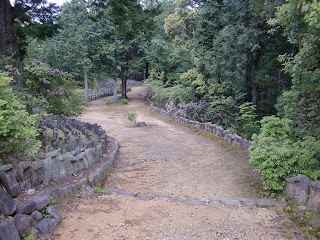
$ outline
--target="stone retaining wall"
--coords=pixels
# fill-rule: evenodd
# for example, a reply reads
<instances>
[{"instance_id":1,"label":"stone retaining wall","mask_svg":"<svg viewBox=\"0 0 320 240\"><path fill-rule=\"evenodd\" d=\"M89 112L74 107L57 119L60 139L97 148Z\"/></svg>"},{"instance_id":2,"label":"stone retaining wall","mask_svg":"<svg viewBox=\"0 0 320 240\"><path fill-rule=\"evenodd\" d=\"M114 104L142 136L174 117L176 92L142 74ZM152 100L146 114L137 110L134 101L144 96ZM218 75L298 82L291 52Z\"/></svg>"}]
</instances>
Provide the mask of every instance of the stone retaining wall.
<instances>
[{"instance_id":1,"label":"stone retaining wall","mask_svg":"<svg viewBox=\"0 0 320 240\"><path fill-rule=\"evenodd\" d=\"M49 145L46 148L46 152L40 152L32 157L31 161L21 161L14 168L10 163L0 167L0 181L2 185L12 197L17 197L22 189L23 190L40 187L73 174L77 174L83 170L98 162L106 148L106 140L107 136L105 132L99 125L95 124L85 123L78 120L65 118L60 120L55 116L47 115L43 122L44 131L48 128L53 129L53 136L47 136L46 140ZM54 149L60 143L68 143L71 134L73 139L66 149ZM57 139L57 132L59 128L67 136L63 139ZM79 148L80 136L87 138L83 146ZM51 145L54 140L55 144Z\"/></svg>"},{"instance_id":2,"label":"stone retaining wall","mask_svg":"<svg viewBox=\"0 0 320 240\"><path fill-rule=\"evenodd\" d=\"M309 177L305 176L306 175L299 174L298 176L289 178L286 178L286 182L285 185L284 190L283 190L286 195L297 202L298 204L307 206L312 211L320 213L320 181L310 181Z\"/></svg>"},{"instance_id":3,"label":"stone retaining wall","mask_svg":"<svg viewBox=\"0 0 320 240\"><path fill-rule=\"evenodd\" d=\"M113 150L111 150L109 160L99 163L97 168L93 170L89 176L83 178L77 183L66 185L62 187L43 191L39 193L35 196L20 204L14 198L18 197L23 190L28 190L28 195L33 195L35 191L34 188L42 187L71 175L79 175L82 171L99 162L105 151L107 146L107 134L99 125L82 122L78 120L67 118L47 115L42 122L46 148L35 155L30 155L30 161L21 161L15 166L8 164L0 167L0 215L6 216L0 223L0 240L13 240L20 239L21 235L37 234L46 235L51 233L60 220L60 215L54 206L65 198L73 195L85 186L93 186L100 185L108 175L115 160L119 147L119 143L114 139L108 136L108 141L112 141ZM113 80L106 83L100 83L98 88L90 90L89 101L108 96L113 95ZM127 91L132 86L140 86L141 82L128 80Z\"/></svg>"},{"instance_id":4,"label":"stone retaining wall","mask_svg":"<svg viewBox=\"0 0 320 240\"><path fill-rule=\"evenodd\" d=\"M228 143L233 146L241 148L245 150L248 150L250 146L254 145L254 142L248 140L241 137L237 135L231 134L229 130L225 130L220 126L219 126L210 122L204 123L187 119L182 117L177 116L173 116L163 109L155 107L152 102L150 104L152 109L164 116L165 116L177 122L184 124L184 125L194 127L211 133L224 139L224 141Z\"/></svg>"},{"instance_id":5,"label":"stone retaining wall","mask_svg":"<svg viewBox=\"0 0 320 240\"><path fill-rule=\"evenodd\" d=\"M49 115L44 118L42 125L42 129L46 132L45 139L47 145L45 151L41 151L35 155L30 155L30 161L22 161L15 165L7 164L0 167L0 214L6 217L0 224L0 240L20 239L21 235L37 234L44 235L51 233L60 220L60 216L51 201L60 203L64 198L73 195L86 185L93 186L100 185L107 176L114 162L119 148L119 144L115 139L108 137L106 133L99 125L83 122L75 119L63 118ZM113 143L108 148L114 147L111 149L109 160L99 163L97 168L93 170L88 177L84 177L77 183L41 192L35 196L20 204L14 198L18 197L24 189L30 196L35 193L34 188L42 187L71 175L80 175L82 171L101 161L101 156L106 157L105 153L107 146L107 139ZM55 148L61 145L65 145L64 149Z\"/></svg>"},{"instance_id":6,"label":"stone retaining wall","mask_svg":"<svg viewBox=\"0 0 320 240\"><path fill-rule=\"evenodd\" d=\"M107 96L111 96L113 95L114 85L114 81L112 80L107 81L109 82L99 82L98 85L100 85L96 88L90 89L88 91L88 100L90 101L102 98ZM131 91L131 87L137 86L141 86L142 84L143 83L138 81L132 80L127 80L127 91ZM85 94L83 93L78 95L81 96L79 97L85 98ZM118 90L118 93L121 93L121 90Z\"/></svg>"},{"instance_id":7,"label":"stone retaining wall","mask_svg":"<svg viewBox=\"0 0 320 240\"><path fill-rule=\"evenodd\" d=\"M107 161L101 163L100 166L93 170L89 177L84 177L77 183L40 192L35 196L30 198L26 201L17 206L16 201L9 196L5 191L0 188L0 214L1 214L7 217L0 223L0 240L19 240L21 235L29 236L30 234L35 235L39 234L43 236L50 234L60 221L61 217L59 213L55 208L55 205L62 202L67 197L73 196L83 188L86 189L88 185L100 185L102 182L108 175L115 160L119 148L119 144L115 139L108 137L108 141L112 141L113 148Z\"/></svg>"}]
</instances>

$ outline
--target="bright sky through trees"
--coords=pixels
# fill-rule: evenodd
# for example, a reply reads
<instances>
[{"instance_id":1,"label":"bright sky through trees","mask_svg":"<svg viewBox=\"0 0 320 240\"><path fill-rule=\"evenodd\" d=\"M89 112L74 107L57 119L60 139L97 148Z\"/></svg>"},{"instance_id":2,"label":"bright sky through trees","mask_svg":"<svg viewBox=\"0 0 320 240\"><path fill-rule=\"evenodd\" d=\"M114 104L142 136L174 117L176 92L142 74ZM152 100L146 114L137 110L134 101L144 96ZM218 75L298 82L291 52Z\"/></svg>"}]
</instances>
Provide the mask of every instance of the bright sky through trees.
<instances>
[{"instance_id":1,"label":"bright sky through trees","mask_svg":"<svg viewBox=\"0 0 320 240\"><path fill-rule=\"evenodd\" d=\"M57 3L57 5L62 6L63 4L64 3L68 1L66 0L48 0L48 2ZM10 0L10 2L11 4L15 2L15 0Z\"/></svg>"},{"instance_id":2,"label":"bright sky through trees","mask_svg":"<svg viewBox=\"0 0 320 240\"><path fill-rule=\"evenodd\" d=\"M68 1L66 0L48 0L48 2L58 3L57 4L57 5L62 6L63 4L64 3Z\"/></svg>"}]
</instances>

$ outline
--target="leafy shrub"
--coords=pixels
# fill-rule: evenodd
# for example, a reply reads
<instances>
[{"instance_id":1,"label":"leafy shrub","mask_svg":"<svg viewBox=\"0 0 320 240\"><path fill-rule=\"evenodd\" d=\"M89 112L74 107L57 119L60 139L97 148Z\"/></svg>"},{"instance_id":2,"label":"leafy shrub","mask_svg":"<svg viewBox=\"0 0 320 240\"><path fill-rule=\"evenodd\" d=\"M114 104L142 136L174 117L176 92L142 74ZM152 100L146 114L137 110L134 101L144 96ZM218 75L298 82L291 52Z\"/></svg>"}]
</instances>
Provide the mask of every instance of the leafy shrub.
<instances>
[{"instance_id":1,"label":"leafy shrub","mask_svg":"<svg viewBox=\"0 0 320 240\"><path fill-rule=\"evenodd\" d=\"M239 106L241 107L240 108L239 115L240 116L236 117L236 125L238 134L247 139L251 139L251 137L254 133L258 133L259 131L259 123L257 120L257 114L255 113L256 107L251 103L247 102Z\"/></svg>"},{"instance_id":2,"label":"leafy shrub","mask_svg":"<svg viewBox=\"0 0 320 240\"><path fill-rule=\"evenodd\" d=\"M133 121L136 126L136 118L138 114L136 112L132 111L131 111L129 112L128 112L127 116L129 121Z\"/></svg>"},{"instance_id":3,"label":"leafy shrub","mask_svg":"<svg viewBox=\"0 0 320 240\"><path fill-rule=\"evenodd\" d=\"M106 102L107 105L109 105L113 103L114 102L110 99L107 99Z\"/></svg>"},{"instance_id":4,"label":"leafy shrub","mask_svg":"<svg viewBox=\"0 0 320 240\"><path fill-rule=\"evenodd\" d=\"M7 74L0 71L0 153L12 152L16 154L26 152L34 153L41 147L41 143L35 139L39 134L37 126L37 120L39 120L39 115L35 114L30 116L26 110L26 106L18 97L18 95L10 85L10 82L14 80L7 75Z\"/></svg>"},{"instance_id":5,"label":"leafy shrub","mask_svg":"<svg viewBox=\"0 0 320 240\"><path fill-rule=\"evenodd\" d=\"M40 61L35 59L26 64L25 69L25 74L24 83L27 88L28 92L32 95L38 98L43 98L47 100L48 104L46 111L49 113L54 114L70 116L79 114L83 109L83 105L86 104L85 100L78 97L75 93L74 89L76 85L71 74L55 69L50 68L47 64L45 64Z\"/></svg>"},{"instance_id":6,"label":"leafy shrub","mask_svg":"<svg viewBox=\"0 0 320 240\"><path fill-rule=\"evenodd\" d=\"M256 166L257 171L262 174L263 187L267 190L282 190L284 185L285 178L295 176L299 174L304 174L315 180L320 179L320 141L318 141L313 137L306 137L302 139L295 137L297 136L294 130L293 121L285 118L280 118L273 116L265 117L261 120L261 131L259 135L254 134L253 139L257 145L251 147L250 156L250 162Z\"/></svg>"},{"instance_id":7,"label":"leafy shrub","mask_svg":"<svg viewBox=\"0 0 320 240\"><path fill-rule=\"evenodd\" d=\"M179 84L172 87L169 87L165 89L166 91L166 99L170 100L168 101L173 101L174 103L187 102L191 102L197 100L194 96L193 92L191 87L187 87L180 84Z\"/></svg>"},{"instance_id":8,"label":"leafy shrub","mask_svg":"<svg viewBox=\"0 0 320 240\"><path fill-rule=\"evenodd\" d=\"M36 235L35 237L32 233L29 235L22 234L21 236L23 240L36 240Z\"/></svg>"},{"instance_id":9,"label":"leafy shrub","mask_svg":"<svg viewBox=\"0 0 320 240\"><path fill-rule=\"evenodd\" d=\"M201 120L204 122L211 122L215 124L219 125L225 128L235 127L235 119L238 115L238 108L235 99L232 97L215 97L217 98L212 98L212 99L209 103L204 106L203 113L201 116Z\"/></svg>"},{"instance_id":10,"label":"leafy shrub","mask_svg":"<svg viewBox=\"0 0 320 240\"><path fill-rule=\"evenodd\" d=\"M175 103L186 102L190 102L196 100L192 91L192 88L179 84L172 87L165 87L161 79L162 76L156 77L157 75L154 71L152 75L151 73L149 78L145 80L143 94L147 96L155 105L161 107L165 107L165 104L171 101Z\"/></svg>"},{"instance_id":11,"label":"leafy shrub","mask_svg":"<svg viewBox=\"0 0 320 240\"><path fill-rule=\"evenodd\" d=\"M129 103L127 99L121 99L121 104L125 105L129 105L127 104Z\"/></svg>"},{"instance_id":12,"label":"leafy shrub","mask_svg":"<svg viewBox=\"0 0 320 240\"><path fill-rule=\"evenodd\" d=\"M107 193L107 191L106 190L101 188L98 186L93 186L93 190L95 193L99 193L99 194L103 193Z\"/></svg>"},{"instance_id":13,"label":"leafy shrub","mask_svg":"<svg viewBox=\"0 0 320 240\"><path fill-rule=\"evenodd\" d=\"M182 74L181 73L180 79L185 85L190 86L194 89L198 97L202 98L206 94L208 86L205 83L203 75L200 73L198 73L196 69L190 69L189 71Z\"/></svg>"}]
</instances>

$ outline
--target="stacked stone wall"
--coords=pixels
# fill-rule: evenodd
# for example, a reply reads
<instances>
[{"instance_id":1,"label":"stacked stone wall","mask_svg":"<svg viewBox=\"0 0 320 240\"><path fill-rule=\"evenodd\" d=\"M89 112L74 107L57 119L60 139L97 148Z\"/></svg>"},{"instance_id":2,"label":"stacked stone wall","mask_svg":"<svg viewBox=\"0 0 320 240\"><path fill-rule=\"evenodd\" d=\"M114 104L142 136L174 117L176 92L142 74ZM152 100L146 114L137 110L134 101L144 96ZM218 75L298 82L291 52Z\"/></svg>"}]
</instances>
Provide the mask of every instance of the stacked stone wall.
<instances>
[{"instance_id":1,"label":"stacked stone wall","mask_svg":"<svg viewBox=\"0 0 320 240\"><path fill-rule=\"evenodd\" d=\"M305 176L306 175L299 174L298 176L289 178L286 178L286 181L285 186L283 192L290 198L294 200L299 204L301 205L305 205L306 207L314 212L320 213L320 181L310 181L309 177Z\"/></svg>"},{"instance_id":2,"label":"stacked stone wall","mask_svg":"<svg viewBox=\"0 0 320 240\"><path fill-rule=\"evenodd\" d=\"M46 136L46 141L47 145L45 151L31 156L31 161L21 161L14 168L10 163L0 167L0 179L2 184L8 193L13 192L12 197L16 197L19 188L22 190L30 189L48 185L51 182L57 181L67 176L78 174L89 167L98 162L107 146L107 134L99 125L82 122L78 120L65 118L60 119L56 116L47 115L43 122L44 133L49 128L54 134ZM64 132L65 136L63 139L57 136L58 129ZM63 145L67 147L63 149L55 147ZM72 135L72 140L70 141L70 135ZM80 141L80 137L84 138Z\"/></svg>"},{"instance_id":3,"label":"stacked stone wall","mask_svg":"<svg viewBox=\"0 0 320 240\"><path fill-rule=\"evenodd\" d=\"M231 134L229 130L225 130L220 126L213 124L209 122L204 123L187 119L182 117L172 115L163 109L155 107L151 102L150 104L152 109L164 116L165 116L175 121L183 124L187 126L195 127L195 128L209 132L224 139L224 141L228 143L233 146L241 148L245 150L249 150L250 146L254 145L254 142L248 140L243 138L242 137L237 135Z\"/></svg>"},{"instance_id":4,"label":"stacked stone wall","mask_svg":"<svg viewBox=\"0 0 320 240\"><path fill-rule=\"evenodd\" d=\"M0 215L6 216L0 223L0 240L19 239L23 235L35 234L46 235L51 233L60 220L60 215L54 206L56 202L60 202L65 198L73 195L86 185L99 185L105 179L113 164L119 147L118 141L108 136L108 142L112 141L110 156L107 161L101 162L102 157L107 147L107 135L100 125L83 122L76 119L64 118L49 115L44 118L42 124L43 132L48 133L44 135L47 147L35 155L30 155L30 161L22 161L15 165L9 164L0 167ZM30 195L34 194L37 188L42 187L71 175L79 175L86 169L99 161L98 167L94 169L88 177L84 177L77 183L67 185L49 190L42 191L35 196L20 204L16 199L23 191ZM63 149L57 148L57 146L67 146Z\"/></svg>"},{"instance_id":5,"label":"stacked stone wall","mask_svg":"<svg viewBox=\"0 0 320 240\"><path fill-rule=\"evenodd\" d=\"M114 87L114 81L112 80L107 81L109 82L99 82L98 85L100 86L88 90L88 100L90 101L102 98L107 96L111 96L113 95ZM137 86L141 86L142 84L142 82L133 80L127 80L127 91L131 91L131 87ZM85 94L83 93L78 95L81 96L79 97L85 98ZM118 90L118 93L122 92L120 91L122 90Z\"/></svg>"}]
</instances>

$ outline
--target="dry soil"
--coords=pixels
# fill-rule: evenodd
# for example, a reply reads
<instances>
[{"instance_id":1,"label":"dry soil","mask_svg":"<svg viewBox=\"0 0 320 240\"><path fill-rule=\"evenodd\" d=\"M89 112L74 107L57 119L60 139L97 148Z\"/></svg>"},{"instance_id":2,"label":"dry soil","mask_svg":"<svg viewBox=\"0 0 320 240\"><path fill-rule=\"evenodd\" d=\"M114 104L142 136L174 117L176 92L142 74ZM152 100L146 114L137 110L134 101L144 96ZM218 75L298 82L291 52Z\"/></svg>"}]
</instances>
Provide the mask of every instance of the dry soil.
<instances>
[{"instance_id":1,"label":"dry soil","mask_svg":"<svg viewBox=\"0 0 320 240\"><path fill-rule=\"evenodd\" d=\"M205 198L213 200L220 198L240 198L257 199L256 191L258 187L253 184L256 176L248 162L248 158L245 152L239 150L235 151L223 147L219 142L203 136L193 129L174 123L151 111L146 101L140 94L141 87L135 87L128 93L129 105L105 105L106 98L91 102L89 107L79 118L83 121L97 123L103 127L109 135L117 139L120 143L120 149L115 168L106 182L104 188L115 188L134 192L143 195L167 194L172 197ZM282 213L280 209L274 208L260 208L213 206L207 204L200 206L192 206L179 202L167 202L165 198L146 201L132 197L113 194L89 194L82 194L66 203L61 222L53 235L53 239L185 239L288 239L287 235L281 226ZM138 113L137 122L146 122L146 126L138 127L128 120L126 115L130 110Z\"/></svg>"}]
</instances>

